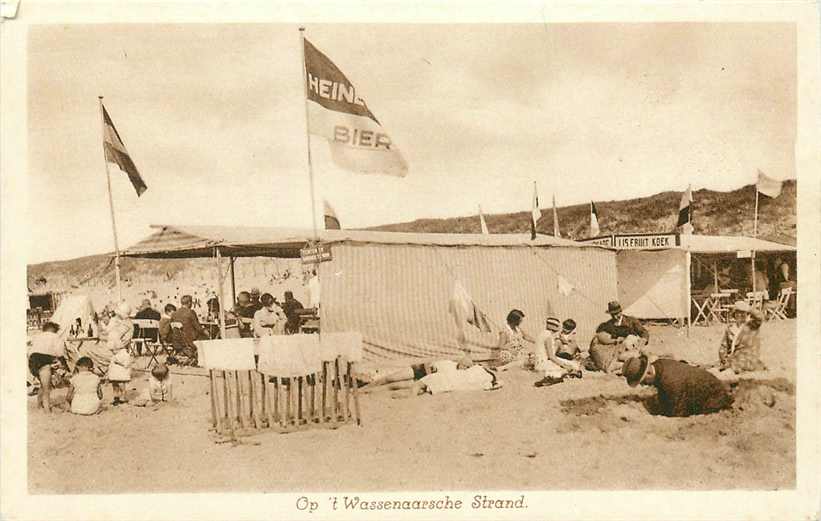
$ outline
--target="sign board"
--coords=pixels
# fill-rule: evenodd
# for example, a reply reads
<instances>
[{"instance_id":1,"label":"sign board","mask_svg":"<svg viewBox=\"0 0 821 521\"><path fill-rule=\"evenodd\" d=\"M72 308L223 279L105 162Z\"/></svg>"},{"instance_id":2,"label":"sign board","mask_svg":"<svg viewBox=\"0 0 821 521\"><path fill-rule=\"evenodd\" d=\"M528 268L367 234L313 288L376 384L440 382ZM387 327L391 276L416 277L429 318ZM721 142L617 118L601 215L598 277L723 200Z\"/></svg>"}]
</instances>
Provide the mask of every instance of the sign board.
<instances>
[{"instance_id":1,"label":"sign board","mask_svg":"<svg viewBox=\"0 0 821 521\"><path fill-rule=\"evenodd\" d=\"M614 241L613 248L625 250L632 250L667 249L674 248L679 245L678 235L672 234L648 234L618 235L614 236Z\"/></svg>"},{"instance_id":2,"label":"sign board","mask_svg":"<svg viewBox=\"0 0 821 521\"><path fill-rule=\"evenodd\" d=\"M753 253L749 250L740 250L742 251L737 251L737 258L751 258Z\"/></svg>"},{"instance_id":3,"label":"sign board","mask_svg":"<svg viewBox=\"0 0 821 521\"><path fill-rule=\"evenodd\" d=\"M601 246L612 247L612 236L607 236L605 237L601 237L585 239L580 240L579 242L583 242L588 244L592 244Z\"/></svg>"},{"instance_id":4,"label":"sign board","mask_svg":"<svg viewBox=\"0 0 821 521\"><path fill-rule=\"evenodd\" d=\"M680 240L678 235L674 233L669 233L665 234L633 234L615 235L586 239L582 239L580 242L615 248L621 250L641 250L668 249L680 246Z\"/></svg>"},{"instance_id":5,"label":"sign board","mask_svg":"<svg viewBox=\"0 0 821 521\"><path fill-rule=\"evenodd\" d=\"M330 246L325 244L320 244L320 245L304 248L300 250L300 254L303 264L315 264L320 262L324 262L332 260L332 256Z\"/></svg>"}]
</instances>

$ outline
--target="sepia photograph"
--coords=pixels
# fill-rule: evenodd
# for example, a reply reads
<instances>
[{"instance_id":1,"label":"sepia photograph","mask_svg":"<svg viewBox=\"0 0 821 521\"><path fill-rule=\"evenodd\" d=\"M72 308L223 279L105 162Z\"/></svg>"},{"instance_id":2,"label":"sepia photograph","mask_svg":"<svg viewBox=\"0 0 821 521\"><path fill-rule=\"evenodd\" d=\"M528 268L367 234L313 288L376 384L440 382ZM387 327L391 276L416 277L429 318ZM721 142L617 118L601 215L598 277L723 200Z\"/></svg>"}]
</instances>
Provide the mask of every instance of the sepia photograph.
<instances>
[{"instance_id":1,"label":"sepia photograph","mask_svg":"<svg viewBox=\"0 0 821 521\"><path fill-rule=\"evenodd\" d=\"M289 494L285 515L360 516L537 515L539 491L797 491L801 322L817 322L817 262L805 263L799 253L799 193L815 193L818 179L799 178L799 27L790 21L654 21L462 23L184 22L30 24L24 37L26 169L20 178L28 197L16 222L26 233L16 251L26 279L25 345L3 347L18 362L4 380L24 401L21 487L32 499L92 495L258 493ZM20 297L2 302L22 317ZM817 425L817 399L805 413Z\"/></svg>"}]
</instances>

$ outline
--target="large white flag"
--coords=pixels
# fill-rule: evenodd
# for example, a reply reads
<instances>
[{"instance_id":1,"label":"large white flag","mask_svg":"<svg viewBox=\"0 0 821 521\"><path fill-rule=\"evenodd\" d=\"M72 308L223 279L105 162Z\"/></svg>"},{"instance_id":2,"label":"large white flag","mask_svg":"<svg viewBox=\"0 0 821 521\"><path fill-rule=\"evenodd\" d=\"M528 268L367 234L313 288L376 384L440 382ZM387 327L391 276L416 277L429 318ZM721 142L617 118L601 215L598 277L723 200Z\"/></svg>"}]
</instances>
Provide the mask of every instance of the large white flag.
<instances>
[{"instance_id":1,"label":"large white flag","mask_svg":"<svg viewBox=\"0 0 821 521\"><path fill-rule=\"evenodd\" d=\"M758 172L757 191L769 197L774 198L778 197L781 193L782 189L782 181L780 180L774 179L767 176L759 170Z\"/></svg>"},{"instance_id":2,"label":"large white flag","mask_svg":"<svg viewBox=\"0 0 821 521\"><path fill-rule=\"evenodd\" d=\"M393 141L348 79L331 60L304 38L305 73L308 108L308 128L310 133L326 138L329 144L333 161L340 167L353 172L369 174L384 174L402 177L407 174L407 164Z\"/></svg>"},{"instance_id":3,"label":"large white flag","mask_svg":"<svg viewBox=\"0 0 821 521\"><path fill-rule=\"evenodd\" d=\"M489 231L486 223L485 218L482 212L481 205L479 207L479 216L480 220L481 232L483 234L489 234Z\"/></svg>"},{"instance_id":4,"label":"large white flag","mask_svg":"<svg viewBox=\"0 0 821 521\"><path fill-rule=\"evenodd\" d=\"M597 210L594 202L591 201L590 206L590 218L589 237L598 237L600 233Z\"/></svg>"}]
</instances>

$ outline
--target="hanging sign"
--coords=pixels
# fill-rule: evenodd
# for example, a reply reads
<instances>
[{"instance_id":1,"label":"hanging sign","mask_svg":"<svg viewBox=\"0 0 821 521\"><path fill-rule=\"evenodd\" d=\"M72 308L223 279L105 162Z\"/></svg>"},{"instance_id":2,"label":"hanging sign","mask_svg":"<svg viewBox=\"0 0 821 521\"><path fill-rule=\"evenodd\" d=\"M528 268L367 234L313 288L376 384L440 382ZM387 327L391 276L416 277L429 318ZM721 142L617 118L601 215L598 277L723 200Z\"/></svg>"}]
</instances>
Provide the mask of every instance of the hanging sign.
<instances>
[{"instance_id":1,"label":"hanging sign","mask_svg":"<svg viewBox=\"0 0 821 521\"><path fill-rule=\"evenodd\" d=\"M330 245L324 244L313 246L301 249L300 254L303 264L315 264L332 260Z\"/></svg>"}]
</instances>

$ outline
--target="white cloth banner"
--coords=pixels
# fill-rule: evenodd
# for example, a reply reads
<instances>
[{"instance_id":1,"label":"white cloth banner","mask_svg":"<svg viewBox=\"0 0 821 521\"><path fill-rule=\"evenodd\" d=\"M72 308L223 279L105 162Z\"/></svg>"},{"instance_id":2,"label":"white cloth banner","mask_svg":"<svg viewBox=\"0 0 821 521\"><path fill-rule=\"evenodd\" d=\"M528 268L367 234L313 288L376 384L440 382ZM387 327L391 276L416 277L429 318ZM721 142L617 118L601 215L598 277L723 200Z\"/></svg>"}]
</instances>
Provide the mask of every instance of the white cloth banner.
<instances>
[{"instance_id":1,"label":"white cloth banner","mask_svg":"<svg viewBox=\"0 0 821 521\"><path fill-rule=\"evenodd\" d=\"M199 365L207 369L226 370L251 370L256 369L263 374L280 377L297 377L320 372L322 361L334 361L339 355L350 362L360 362L362 358L362 334L357 332L339 332L320 335L310 334L276 335L255 339L248 338L195 341L198 351ZM259 355L258 364L254 360L254 354Z\"/></svg>"},{"instance_id":2,"label":"white cloth banner","mask_svg":"<svg viewBox=\"0 0 821 521\"><path fill-rule=\"evenodd\" d=\"M305 376L309 374L319 372L321 368L320 347L318 335L308 334L299 334L295 335L276 335L260 339L259 348L259 354L258 371L267 375L281 377L292 377Z\"/></svg>"},{"instance_id":3,"label":"white cloth banner","mask_svg":"<svg viewBox=\"0 0 821 521\"><path fill-rule=\"evenodd\" d=\"M252 370L256 368L254 358L256 341L250 338L238 338L234 339L203 340L194 342L197 348L199 366L209 369L224 370Z\"/></svg>"},{"instance_id":4,"label":"white cloth banner","mask_svg":"<svg viewBox=\"0 0 821 521\"><path fill-rule=\"evenodd\" d=\"M358 332L339 332L337 333L324 333L320 335L321 359L324 361L334 360L338 355L350 362L360 362L362 359L362 335Z\"/></svg>"}]
</instances>

